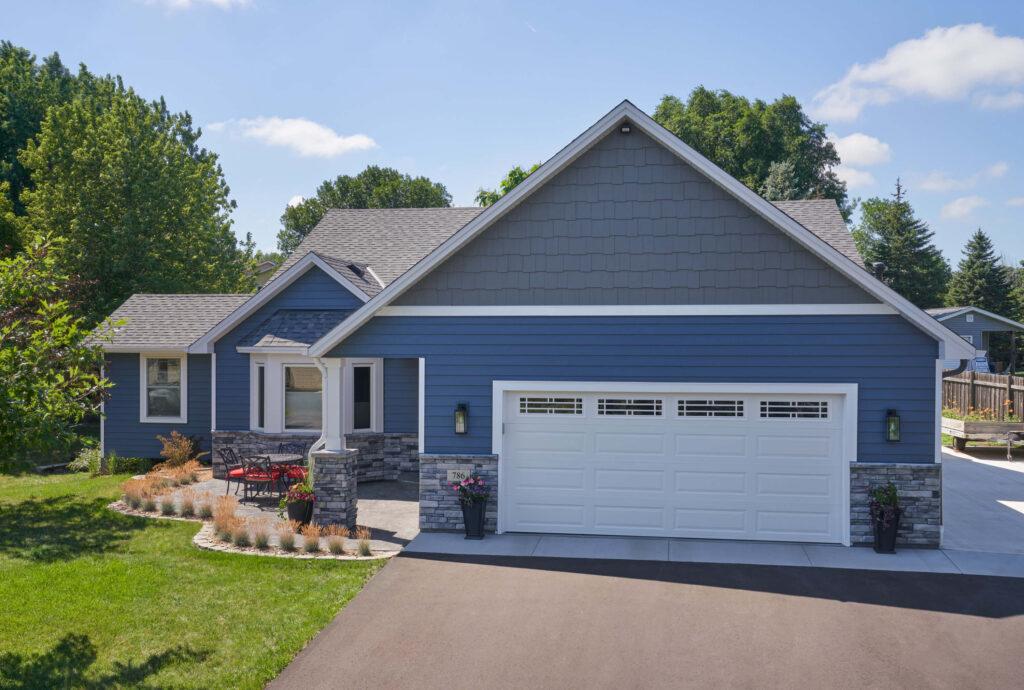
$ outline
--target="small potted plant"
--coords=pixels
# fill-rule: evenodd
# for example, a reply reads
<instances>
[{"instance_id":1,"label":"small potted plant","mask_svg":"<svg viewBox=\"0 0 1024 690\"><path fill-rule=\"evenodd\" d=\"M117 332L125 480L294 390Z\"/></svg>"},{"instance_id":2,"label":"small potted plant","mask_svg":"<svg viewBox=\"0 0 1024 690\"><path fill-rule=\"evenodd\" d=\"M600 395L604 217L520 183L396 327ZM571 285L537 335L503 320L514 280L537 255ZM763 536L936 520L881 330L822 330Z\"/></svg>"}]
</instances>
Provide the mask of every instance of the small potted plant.
<instances>
[{"instance_id":1,"label":"small potted plant","mask_svg":"<svg viewBox=\"0 0 1024 690\"><path fill-rule=\"evenodd\" d=\"M895 553L895 547L902 511L899 505L898 490L894 482L890 481L886 484L868 488L870 513L874 531L874 550L878 553L890 554Z\"/></svg>"},{"instance_id":2,"label":"small potted plant","mask_svg":"<svg viewBox=\"0 0 1024 690\"><path fill-rule=\"evenodd\" d=\"M485 480L476 473L467 479L449 484L450 488L458 494L463 514L466 539L482 539L484 535L484 525L487 499L491 488L485 485Z\"/></svg>"},{"instance_id":3,"label":"small potted plant","mask_svg":"<svg viewBox=\"0 0 1024 690\"><path fill-rule=\"evenodd\" d=\"M279 516L283 518L286 513L289 520L293 520L302 525L310 524L312 517L316 495L309 483L308 475L307 479L290 487L280 501Z\"/></svg>"}]
</instances>

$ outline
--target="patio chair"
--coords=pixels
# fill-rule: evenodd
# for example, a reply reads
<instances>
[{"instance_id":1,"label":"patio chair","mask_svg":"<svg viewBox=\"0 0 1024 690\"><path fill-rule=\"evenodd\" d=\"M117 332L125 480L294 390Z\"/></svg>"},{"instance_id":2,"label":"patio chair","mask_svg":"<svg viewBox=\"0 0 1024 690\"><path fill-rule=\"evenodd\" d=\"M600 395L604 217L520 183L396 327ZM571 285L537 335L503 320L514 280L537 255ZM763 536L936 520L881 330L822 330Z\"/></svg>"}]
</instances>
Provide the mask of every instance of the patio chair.
<instances>
[{"instance_id":1,"label":"patio chair","mask_svg":"<svg viewBox=\"0 0 1024 690\"><path fill-rule=\"evenodd\" d=\"M282 473L282 480L286 487L304 480L308 473L306 465L292 464L281 467ZM279 444L278 453L283 454L297 454L302 456L308 462L306 455L309 444L301 442L284 442Z\"/></svg>"},{"instance_id":2,"label":"patio chair","mask_svg":"<svg viewBox=\"0 0 1024 690\"><path fill-rule=\"evenodd\" d=\"M243 500L248 500L250 496L250 490L254 491L254 495L259 495L264 488L272 494L276 491L278 479L280 475L279 469L272 466L268 457L256 455L242 458L243 470Z\"/></svg>"},{"instance_id":3,"label":"patio chair","mask_svg":"<svg viewBox=\"0 0 1024 690\"><path fill-rule=\"evenodd\" d=\"M225 491L225 495L227 495L231 482L236 482L235 493L237 494L238 485L243 483L243 466L235 452L230 446L216 450L225 465L225 480L226 486Z\"/></svg>"}]
</instances>

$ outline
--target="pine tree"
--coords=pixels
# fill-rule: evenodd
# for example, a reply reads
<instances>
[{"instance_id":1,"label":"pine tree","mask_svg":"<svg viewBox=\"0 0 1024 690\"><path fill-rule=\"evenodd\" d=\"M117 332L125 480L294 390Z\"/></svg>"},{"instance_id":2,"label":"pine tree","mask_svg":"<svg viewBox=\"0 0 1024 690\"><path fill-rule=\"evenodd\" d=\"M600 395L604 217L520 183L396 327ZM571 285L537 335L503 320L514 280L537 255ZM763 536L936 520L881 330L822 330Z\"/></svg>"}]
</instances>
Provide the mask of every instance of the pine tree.
<instances>
[{"instance_id":1,"label":"pine tree","mask_svg":"<svg viewBox=\"0 0 1024 690\"><path fill-rule=\"evenodd\" d=\"M973 306L1004 316L1012 313L1011 296L1011 286L1005 268L999 265L991 240L979 227L963 249L963 256L951 281L946 299L947 306Z\"/></svg>"},{"instance_id":2,"label":"pine tree","mask_svg":"<svg viewBox=\"0 0 1024 690\"><path fill-rule=\"evenodd\" d=\"M766 200L773 201L796 200L805 196L799 189L799 183L797 179L795 167L792 161L786 160L771 163L769 172L759 192Z\"/></svg>"},{"instance_id":3,"label":"pine tree","mask_svg":"<svg viewBox=\"0 0 1024 690\"><path fill-rule=\"evenodd\" d=\"M914 211L905 198L905 191L898 179L892 199L870 198L861 205L861 224L852 232L859 250L868 265L879 261L885 265L883 279L890 287L920 308L941 306L950 274L949 264L932 242L933 233L924 222L914 216Z\"/></svg>"}]
</instances>

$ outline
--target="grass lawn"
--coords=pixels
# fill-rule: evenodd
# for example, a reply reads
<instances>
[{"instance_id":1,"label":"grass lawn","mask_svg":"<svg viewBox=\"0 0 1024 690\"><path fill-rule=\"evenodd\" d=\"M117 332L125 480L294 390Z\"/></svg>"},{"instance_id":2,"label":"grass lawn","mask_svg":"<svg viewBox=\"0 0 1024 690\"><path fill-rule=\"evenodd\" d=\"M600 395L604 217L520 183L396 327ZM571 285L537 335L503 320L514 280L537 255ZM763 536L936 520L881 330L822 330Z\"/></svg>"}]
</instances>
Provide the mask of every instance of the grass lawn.
<instances>
[{"instance_id":1,"label":"grass lawn","mask_svg":"<svg viewBox=\"0 0 1024 690\"><path fill-rule=\"evenodd\" d=\"M0 688L85 687L136 687L257 688L274 678L299 650L348 602L379 567L379 562L305 561L201 551L190 543L199 524L129 517L106 510L104 506L119 495L119 485L126 477L89 478L83 474L52 476L0 477L0 660Z\"/></svg>"}]
</instances>

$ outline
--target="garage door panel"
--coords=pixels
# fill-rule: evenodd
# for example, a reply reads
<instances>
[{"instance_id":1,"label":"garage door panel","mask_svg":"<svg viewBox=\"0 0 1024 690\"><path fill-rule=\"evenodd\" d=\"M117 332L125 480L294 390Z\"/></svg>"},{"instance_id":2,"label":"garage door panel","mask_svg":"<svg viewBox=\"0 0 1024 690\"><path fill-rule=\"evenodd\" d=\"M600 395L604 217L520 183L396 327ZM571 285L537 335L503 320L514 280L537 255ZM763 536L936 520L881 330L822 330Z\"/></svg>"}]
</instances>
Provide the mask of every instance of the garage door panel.
<instances>
[{"instance_id":1,"label":"garage door panel","mask_svg":"<svg viewBox=\"0 0 1024 690\"><path fill-rule=\"evenodd\" d=\"M682 494L730 494L745 495L747 472L679 471L675 471L674 492Z\"/></svg>"},{"instance_id":2,"label":"garage door panel","mask_svg":"<svg viewBox=\"0 0 1024 690\"><path fill-rule=\"evenodd\" d=\"M774 408L786 410L787 400L803 400L799 396L731 395L732 403L701 403L700 399L723 400L722 396L688 396L685 406L677 396L639 392L635 394L577 393L542 393L530 395L580 399L576 414L519 415L517 394L508 394L502 456L501 505L503 529L513 531L835 542L842 541L841 518L843 513L842 404L841 396L803 396L827 403L829 418L760 417L762 400L783 401ZM599 399L622 399L623 406L660 399L662 414L600 414ZM726 417L710 417L725 410Z\"/></svg>"}]
</instances>

